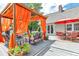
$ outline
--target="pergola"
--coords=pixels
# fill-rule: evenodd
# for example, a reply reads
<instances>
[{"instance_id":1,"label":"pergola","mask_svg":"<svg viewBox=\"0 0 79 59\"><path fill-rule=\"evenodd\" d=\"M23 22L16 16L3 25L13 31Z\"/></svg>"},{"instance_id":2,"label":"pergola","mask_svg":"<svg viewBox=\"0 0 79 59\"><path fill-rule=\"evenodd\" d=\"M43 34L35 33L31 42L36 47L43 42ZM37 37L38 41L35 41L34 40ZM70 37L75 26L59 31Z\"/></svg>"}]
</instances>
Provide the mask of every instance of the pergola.
<instances>
[{"instance_id":1,"label":"pergola","mask_svg":"<svg viewBox=\"0 0 79 59\"><path fill-rule=\"evenodd\" d=\"M30 21L34 20L35 21L40 20L42 29L43 34L42 32L43 36L43 39L45 39L46 35L46 17L39 13L34 10L27 7L23 4L19 3L14 3L12 4L8 4L2 12L1 11L0 18L0 41L3 42L4 42L1 34L2 32L2 28L4 28L4 25L3 27L1 23L1 19L2 17L7 25L8 23L7 27L5 24L6 27L5 30L8 30L8 28L10 25L10 23L11 25L13 21L13 29L14 31L11 37L10 36L10 40L9 45L11 46L8 46L12 48L15 47L16 41L15 43L16 39L15 41L16 37L16 34L21 34L25 32L29 33L28 32L28 26ZM35 14L33 17L32 14ZM7 20L8 19L10 20Z\"/></svg>"}]
</instances>

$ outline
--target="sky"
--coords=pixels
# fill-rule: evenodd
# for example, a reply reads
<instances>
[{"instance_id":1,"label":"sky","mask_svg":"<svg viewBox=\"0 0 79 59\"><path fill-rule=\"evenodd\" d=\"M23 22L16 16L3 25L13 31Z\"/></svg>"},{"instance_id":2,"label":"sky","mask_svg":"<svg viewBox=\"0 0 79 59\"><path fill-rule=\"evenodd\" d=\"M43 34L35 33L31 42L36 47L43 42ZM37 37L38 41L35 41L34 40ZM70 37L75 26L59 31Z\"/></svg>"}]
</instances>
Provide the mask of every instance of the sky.
<instances>
[{"instance_id":1,"label":"sky","mask_svg":"<svg viewBox=\"0 0 79 59\"><path fill-rule=\"evenodd\" d=\"M3 8L4 10L4 8L7 4L8 3L14 3L15 2L24 3L22 2L27 3L42 3L43 9L40 11L45 13L43 14L47 14L52 13L58 11L58 5L63 4L61 5L65 8L63 9L71 9L73 6L75 7L76 6L79 6L79 0L21 0L23 1L19 0L14 1L16 0L6 0L8 1L5 0L6 2L4 4L4 0L1 0L0 1L0 10L1 12ZM76 5L75 6L74 5L75 2Z\"/></svg>"}]
</instances>

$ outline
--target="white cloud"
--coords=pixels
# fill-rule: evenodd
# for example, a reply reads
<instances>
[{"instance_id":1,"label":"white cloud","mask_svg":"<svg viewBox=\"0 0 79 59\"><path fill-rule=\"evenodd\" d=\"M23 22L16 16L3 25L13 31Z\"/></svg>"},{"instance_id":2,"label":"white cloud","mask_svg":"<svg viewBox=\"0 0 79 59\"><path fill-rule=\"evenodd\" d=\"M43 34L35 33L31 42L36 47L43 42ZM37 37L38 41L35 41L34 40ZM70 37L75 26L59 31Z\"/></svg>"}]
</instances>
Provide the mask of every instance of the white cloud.
<instances>
[{"instance_id":1,"label":"white cloud","mask_svg":"<svg viewBox=\"0 0 79 59\"><path fill-rule=\"evenodd\" d=\"M0 1L0 12L3 10L8 3L1 3Z\"/></svg>"},{"instance_id":2,"label":"white cloud","mask_svg":"<svg viewBox=\"0 0 79 59\"><path fill-rule=\"evenodd\" d=\"M47 4L43 3L43 8L42 12L43 10L45 14L47 14L55 12L58 10L58 5L62 4L62 6L63 6L69 3L79 3L79 0L48 0L49 2ZM51 10L50 9L51 6L57 6Z\"/></svg>"},{"instance_id":3,"label":"white cloud","mask_svg":"<svg viewBox=\"0 0 79 59\"><path fill-rule=\"evenodd\" d=\"M62 6L63 6L69 3L79 3L79 0L6 0L8 1L4 0L0 0L0 11L5 7L7 3L16 3L14 2L19 3L24 3L22 2L27 3L43 3L42 7L43 6L44 7L42 11L46 12L44 13L46 14L57 11L58 9L58 5L62 4ZM50 9L51 6L57 6L51 10Z\"/></svg>"}]
</instances>

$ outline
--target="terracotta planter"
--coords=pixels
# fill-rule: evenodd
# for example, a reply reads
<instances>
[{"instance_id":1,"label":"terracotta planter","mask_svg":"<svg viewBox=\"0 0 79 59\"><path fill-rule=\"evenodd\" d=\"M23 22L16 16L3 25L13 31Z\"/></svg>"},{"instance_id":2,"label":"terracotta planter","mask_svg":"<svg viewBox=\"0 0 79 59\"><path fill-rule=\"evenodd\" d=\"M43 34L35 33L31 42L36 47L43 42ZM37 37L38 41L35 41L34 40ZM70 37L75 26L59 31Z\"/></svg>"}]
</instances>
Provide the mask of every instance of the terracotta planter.
<instances>
[{"instance_id":1,"label":"terracotta planter","mask_svg":"<svg viewBox=\"0 0 79 59\"><path fill-rule=\"evenodd\" d=\"M21 53L16 54L16 56L23 56L23 52L19 52Z\"/></svg>"},{"instance_id":2,"label":"terracotta planter","mask_svg":"<svg viewBox=\"0 0 79 59\"><path fill-rule=\"evenodd\" d=\"M23 55L28 54L22 51L20 52L15 55L11 54L13 53L8 52L8 55L11 56L25 56Z\"/></svg>"}]
</instances>

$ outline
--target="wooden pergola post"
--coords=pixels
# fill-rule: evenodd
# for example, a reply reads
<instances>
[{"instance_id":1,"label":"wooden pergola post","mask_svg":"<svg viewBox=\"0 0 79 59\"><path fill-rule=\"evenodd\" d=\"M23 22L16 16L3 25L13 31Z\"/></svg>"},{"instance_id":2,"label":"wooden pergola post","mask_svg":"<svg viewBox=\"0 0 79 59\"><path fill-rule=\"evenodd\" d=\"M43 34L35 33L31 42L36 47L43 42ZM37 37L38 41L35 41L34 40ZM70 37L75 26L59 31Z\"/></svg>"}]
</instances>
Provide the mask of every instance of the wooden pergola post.
<instances>
[{"instance_id":1,"label":"wooden pergola post","mask_svg":"<svg viewBox=\"0 0 79 59\"><path fill-rule=\"evenodd\" d=\"M2 36L2 31L1 20L1 14L0 17L0 42L3 42L4 44L5 41Z\"/></svg>"},{"instance_id":2,"label":"wooden pergola post","mask_svg":"<svg viewBox=\"0 0 79 59\"><path fill-rule=\"evenodd\" d=\"M0 16L0 31L2 34L2 30L1 21L1 14Z\"/></svg>"},{"instance_id":3,"label":"wooden pergola post","mask_svg":"<svg viewBox=\"0 0 79 59\"><path fill-rule=\"evenodd\" d=\"M13 25L13 31L15 43L16 43L16 9L15 5L17 4L13 3L13 22L14 20Z\"/></svg>"}]
</instances>

